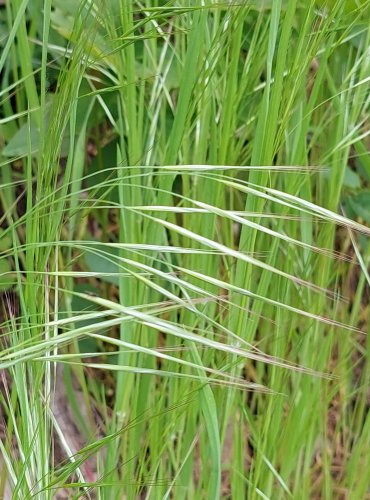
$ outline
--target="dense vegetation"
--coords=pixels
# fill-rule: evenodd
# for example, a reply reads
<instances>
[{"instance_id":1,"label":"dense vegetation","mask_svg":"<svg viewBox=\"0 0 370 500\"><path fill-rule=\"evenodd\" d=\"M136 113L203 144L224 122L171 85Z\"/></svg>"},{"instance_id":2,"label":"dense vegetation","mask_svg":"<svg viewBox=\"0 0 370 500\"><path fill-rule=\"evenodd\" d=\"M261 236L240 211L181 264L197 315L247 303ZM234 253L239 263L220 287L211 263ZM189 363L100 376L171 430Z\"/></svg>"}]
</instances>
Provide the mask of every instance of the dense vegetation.
<instances>
[{"instance_id":1,"label":"dense vegetation","mask_svg":"<svg viewBox=\"0 0 370 500\"><path fill-rule=\"evenodd\" d=\"M0 121L0 243L1 337L0 372L0 498L198 499L364 499L368 493L370 470L370 416L368 412L369 348L370 160L370 51L370 1L263 0L259 1L171 0L7 0L0 3L1 56Z\"/></svg>"}]
</instances>

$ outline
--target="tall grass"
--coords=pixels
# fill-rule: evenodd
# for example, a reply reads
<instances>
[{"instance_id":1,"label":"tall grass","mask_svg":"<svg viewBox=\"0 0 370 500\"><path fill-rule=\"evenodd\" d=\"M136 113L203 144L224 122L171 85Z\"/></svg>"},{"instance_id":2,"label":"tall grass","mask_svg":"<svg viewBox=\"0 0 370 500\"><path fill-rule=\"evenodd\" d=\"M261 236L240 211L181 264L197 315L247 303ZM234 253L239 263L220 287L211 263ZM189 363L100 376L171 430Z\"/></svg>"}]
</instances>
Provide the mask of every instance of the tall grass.
<instances>
[{"instance_id":1,"label":"tall grass","mask_svg":"<svg viewBox=\"0 0 370 500\"><path fill-rule=\"evenodd\" d=\"M368 493L370 423L367 394L370 373L368 359L369 213L366 203L370 176L369 154L370 2L263 1L259 2L88 0L8 0L1 10L1 171L0 287L2 291L1 386L0 496L7 498L198 499L365 498Z\"/></svg>"}]
</instances>

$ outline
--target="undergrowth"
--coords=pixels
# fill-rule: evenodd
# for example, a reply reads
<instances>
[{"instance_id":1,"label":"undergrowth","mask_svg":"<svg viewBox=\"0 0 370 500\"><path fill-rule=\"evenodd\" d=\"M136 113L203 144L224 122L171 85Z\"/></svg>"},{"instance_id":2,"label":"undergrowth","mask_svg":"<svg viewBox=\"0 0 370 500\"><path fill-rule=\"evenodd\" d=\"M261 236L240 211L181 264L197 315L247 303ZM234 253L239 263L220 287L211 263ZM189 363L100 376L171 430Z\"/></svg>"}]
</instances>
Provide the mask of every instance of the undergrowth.
<instances>
[{"instance_id":1,"label":"undergrowth","mask_svg":"<svg viewBox=\"0 0 370 500\"><path fill-rule=\"evenodd\" d=\"M370 1L323 2L290 0L228 2L160 0L9 0L1 2L0 229L1 350L0 359L0 498L207 499L359 499L367 498L370 474L368 397L370 208L369 110L370 52Z\"/></svg>"}]
</instances>

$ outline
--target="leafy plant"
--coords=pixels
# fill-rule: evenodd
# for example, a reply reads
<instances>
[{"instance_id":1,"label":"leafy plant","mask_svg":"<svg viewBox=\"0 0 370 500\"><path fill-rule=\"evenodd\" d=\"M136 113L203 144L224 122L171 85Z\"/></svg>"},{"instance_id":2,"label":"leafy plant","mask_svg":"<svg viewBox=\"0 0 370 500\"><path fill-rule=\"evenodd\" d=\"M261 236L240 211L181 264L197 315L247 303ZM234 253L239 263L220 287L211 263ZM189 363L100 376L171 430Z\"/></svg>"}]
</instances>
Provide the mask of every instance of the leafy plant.
<instances>
[{"instance_id":1,"label":"leafy plant","mask_svg":"<svg viewBox=\"0 0 370 500\"><path fill-rule=\"evenodd\" d=\"M369 51L368 1L358 3L349 14L341 1L332 2L330 10L314 1L235 2L115 1L14 0L1 7L1 31L6 34L1 57L1 186L0 283L3 299L0 405L5 430L0 445L2 465L0 495L17 498L56 498L64 492L68 498L249 498L364 498L368 488L370 422L367 410L369 277L368 211Z\"/></svg>"}]
</instances>

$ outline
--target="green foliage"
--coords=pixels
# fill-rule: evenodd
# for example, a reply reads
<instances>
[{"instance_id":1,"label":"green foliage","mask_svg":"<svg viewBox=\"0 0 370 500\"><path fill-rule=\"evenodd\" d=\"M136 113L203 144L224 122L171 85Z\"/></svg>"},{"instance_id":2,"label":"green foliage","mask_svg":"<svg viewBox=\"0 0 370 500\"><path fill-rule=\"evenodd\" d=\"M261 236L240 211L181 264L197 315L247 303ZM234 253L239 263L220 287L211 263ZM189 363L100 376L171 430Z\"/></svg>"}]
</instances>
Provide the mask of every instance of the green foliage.
<instances>
[{"instance_id":1,"label":"green foliage","mask_svg":"<svg viewBox=\"0 0 370 500\"><path fill-rule=\"evenodd\" d=\"M0 234L1 354L0 416L6 424L0 445L0 498L56 498L64 489L68 498L133 499L300 498L365 498L368 487L370 420L367 411L369 282L370 191L369 132L370 27L366 21L370 2L267 1L263 2L201 2L114 0L14 0L0 6L1 82Z\"/></svg>"}]
</instances>

